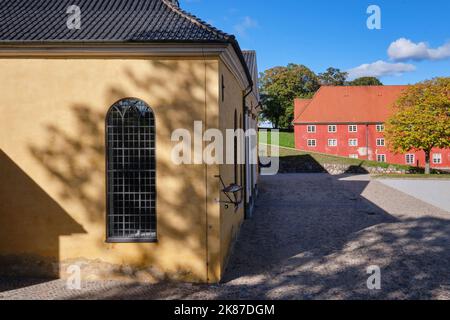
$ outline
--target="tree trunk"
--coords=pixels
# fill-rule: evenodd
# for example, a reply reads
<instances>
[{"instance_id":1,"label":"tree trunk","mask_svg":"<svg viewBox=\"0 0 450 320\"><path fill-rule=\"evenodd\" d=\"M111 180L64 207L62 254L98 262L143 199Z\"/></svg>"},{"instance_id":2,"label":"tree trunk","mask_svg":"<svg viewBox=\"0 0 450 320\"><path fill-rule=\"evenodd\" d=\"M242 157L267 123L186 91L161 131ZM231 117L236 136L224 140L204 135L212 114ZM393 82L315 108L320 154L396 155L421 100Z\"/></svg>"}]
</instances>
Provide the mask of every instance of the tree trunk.
<instances>
[{"instance_id":1,"label":"tree trunk","mask_svg":"<svg viewBox=\"0 0 450 320\"><path fill-rule=\"evenodd\" d=\"M431 173L431 168L430 164L431 156L431 150L425 150L425 163L426 161L425 168L425 173L426 175L430 175Z\"/></svg>"}]
</instances>

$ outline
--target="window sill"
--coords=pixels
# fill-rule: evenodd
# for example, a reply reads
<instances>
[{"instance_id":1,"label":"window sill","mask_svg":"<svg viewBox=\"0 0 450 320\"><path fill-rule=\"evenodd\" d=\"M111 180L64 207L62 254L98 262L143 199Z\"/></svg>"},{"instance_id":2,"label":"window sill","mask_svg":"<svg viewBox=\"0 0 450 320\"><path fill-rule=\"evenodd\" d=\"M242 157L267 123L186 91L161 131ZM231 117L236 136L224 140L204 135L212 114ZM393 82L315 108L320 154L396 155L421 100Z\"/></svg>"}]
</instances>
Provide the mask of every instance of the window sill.
<instances>
[{"instance_id":1,"label":"window sill","mask_svg":"<svg viewBox=\"0 0 450 320\"><path fill-rule=\"evenodd\" d=\"M118 238L111 238L106 240L106 243L114 244L118 244L122 243L126 244L137 243L158 243L158 239L136 239Z\"/></svg>"}]
</instances>

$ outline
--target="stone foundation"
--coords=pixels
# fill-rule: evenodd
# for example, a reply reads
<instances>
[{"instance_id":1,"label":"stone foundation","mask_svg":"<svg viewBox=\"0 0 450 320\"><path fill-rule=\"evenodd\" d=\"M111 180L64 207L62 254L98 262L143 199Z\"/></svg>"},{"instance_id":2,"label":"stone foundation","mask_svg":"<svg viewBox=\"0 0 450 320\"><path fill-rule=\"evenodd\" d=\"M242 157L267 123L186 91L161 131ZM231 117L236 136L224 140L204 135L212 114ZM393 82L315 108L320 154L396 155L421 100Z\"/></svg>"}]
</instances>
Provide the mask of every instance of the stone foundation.
<instances>
[{"instance_id":1,"label":"stone foundation","mask_svg":"<svg viewBox=\"0 0 450 320\"><path fill-rule=\"evenodd\" d=\"M108 280L127 281L131 281L147 283L155 283L170 279L165 272L154 267L138 267L130 265L116 265L107 263L100 260L89 260L81 258L59 262L49 258L27 255L20 256L0 256L0 276L11 277L39 278L60 279L67 279L74 275L73 270L70 268L77 265L80 269L80 277L82 281ZM187 272L179 272L171 275L170 280L181 281L191 278L191 274Z\"/></svg>"},{"instance_id":2,"label":"stone foundation","mask_svg":"<svg viewBox=\"0 0 450 320\"><path fill-rule=\"evenodd\" d=\"M382 167L355 166L351 166L342 164L324 164L323 166L326 171L327 172L332 175L351 174L405 174L412 173L411 170L400 170L396 167L390 166L386 168Z\"/></svg>"}]
</instances>

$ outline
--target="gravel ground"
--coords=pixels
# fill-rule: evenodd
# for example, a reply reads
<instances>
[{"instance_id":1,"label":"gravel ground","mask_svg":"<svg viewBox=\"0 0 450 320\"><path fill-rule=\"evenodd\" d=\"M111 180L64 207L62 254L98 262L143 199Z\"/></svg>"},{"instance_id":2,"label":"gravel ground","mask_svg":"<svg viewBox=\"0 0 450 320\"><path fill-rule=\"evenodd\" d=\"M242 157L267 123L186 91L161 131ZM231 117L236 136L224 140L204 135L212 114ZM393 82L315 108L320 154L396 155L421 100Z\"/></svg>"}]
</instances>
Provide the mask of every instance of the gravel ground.
<instances>
[{"instance_id":1,"label":"gravel ground","mask_svg":"<svg viewBox=\"0 0 450 320\"><path fill-rule=\"evenodd\" d=\"M68 291L63 281L42 282L38 280L0 279L0 298L9 299L258 299L450 299L450 215L442 210L383 184L366 176L338 177L322 174L296 174L262 178L260 196L254 219L245 223L222 285L213 286L166 283L147 285L134 283L102 282L83 283L83 291ZM374 265L381 267L382 290L369 290L366 284L368 277L367 268Z\"/></svg>"}]
</instances>

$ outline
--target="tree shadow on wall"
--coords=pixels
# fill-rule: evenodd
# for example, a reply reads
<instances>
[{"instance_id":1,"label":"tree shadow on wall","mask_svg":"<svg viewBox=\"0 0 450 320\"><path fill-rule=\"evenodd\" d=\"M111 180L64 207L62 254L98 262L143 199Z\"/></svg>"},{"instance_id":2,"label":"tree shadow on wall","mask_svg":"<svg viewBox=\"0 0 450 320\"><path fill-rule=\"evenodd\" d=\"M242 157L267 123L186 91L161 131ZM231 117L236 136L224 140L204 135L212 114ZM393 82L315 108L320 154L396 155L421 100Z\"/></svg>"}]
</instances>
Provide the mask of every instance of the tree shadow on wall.
<instances>
[{"instance_id":1,"label":"tree shadow on wall","mask_svg":"<svg viewBox=\"0 0 450 320\"><path fill-rule=\"evenodd\" d=\"M86 233L83 227L73 220L70 215L35 182L6 154L0 149L0 250L3 254L0 258L0 275L18 277L32 274L36 277L53 278L59 278L59 269L60 237L69 235Z\"/></svg>"},{"instance_id":2,"label":"tree shadow on wall","mask_svg":"<svg viewBox=\"0 0 450 320\"><path fill-rule=\"evenodd\" d=\"M30 146L30 152L47 171L50 176L60 184L59 195L65 201L75 201L84 208L86 217L92 222L98 222L104 220L105 204L105 189L102 182L105 178L104 173L104 139L104 115L94 111L87 106L77 105L72 107L72 115L76 120L77 127L75 136L70 134L56 122L47 126L47 143L44 147L36 146Z\"/></svg>"},{"instance_id":3,"label":"tree shadow on wall","mask_svg":"<svg viewBox=\"0 0 450 320\"><path fill-rule=\"evenodd\" d=\"M169 155L160 153L161 148L171 149L173 145L170 140L173 130L181 128L192 129L194 120L205 121L205 101L218 101L214 93L205 90L205 75L191 64L182 68L179 62L149 61L149 71L139 72L127 68L123 69L123 77L127 79L128 86L110 86L104 94L107 105L100 107L81 103L71 106L72 118L75 124L75 130L69 130L56 121L47 126L47 135L44 145L29 145L30 152L55 182L59 184L60 196L64 201L75 203L82 209L84 216L93 224L104 229L106 212L105 161L105 118L109 107L119 100L132 97L141 99L156 111L157 155L157 189L158 197L157 208L159 243L150 245L129 244L134 250L138 250L140 255L138 267L148 267L153 263L155 258L151 248L158 247L167 239L180 248L186 248L186 252L194 252L196 257L190 264L192 268L190 275L193 279L204 279L206 271L206 257L204 224L206 218L199 206L205 206L205 165L174 166ZM171 72L177 86L170 86L159 78L159 74ZM183 276L186 261L182 259L174 259L179 266L181 276ZM104 238L99 238L95 241L97 246L104 248ZM210 65L205 65L205 72L213 72Z\"/></svg>"}]
</instances>

